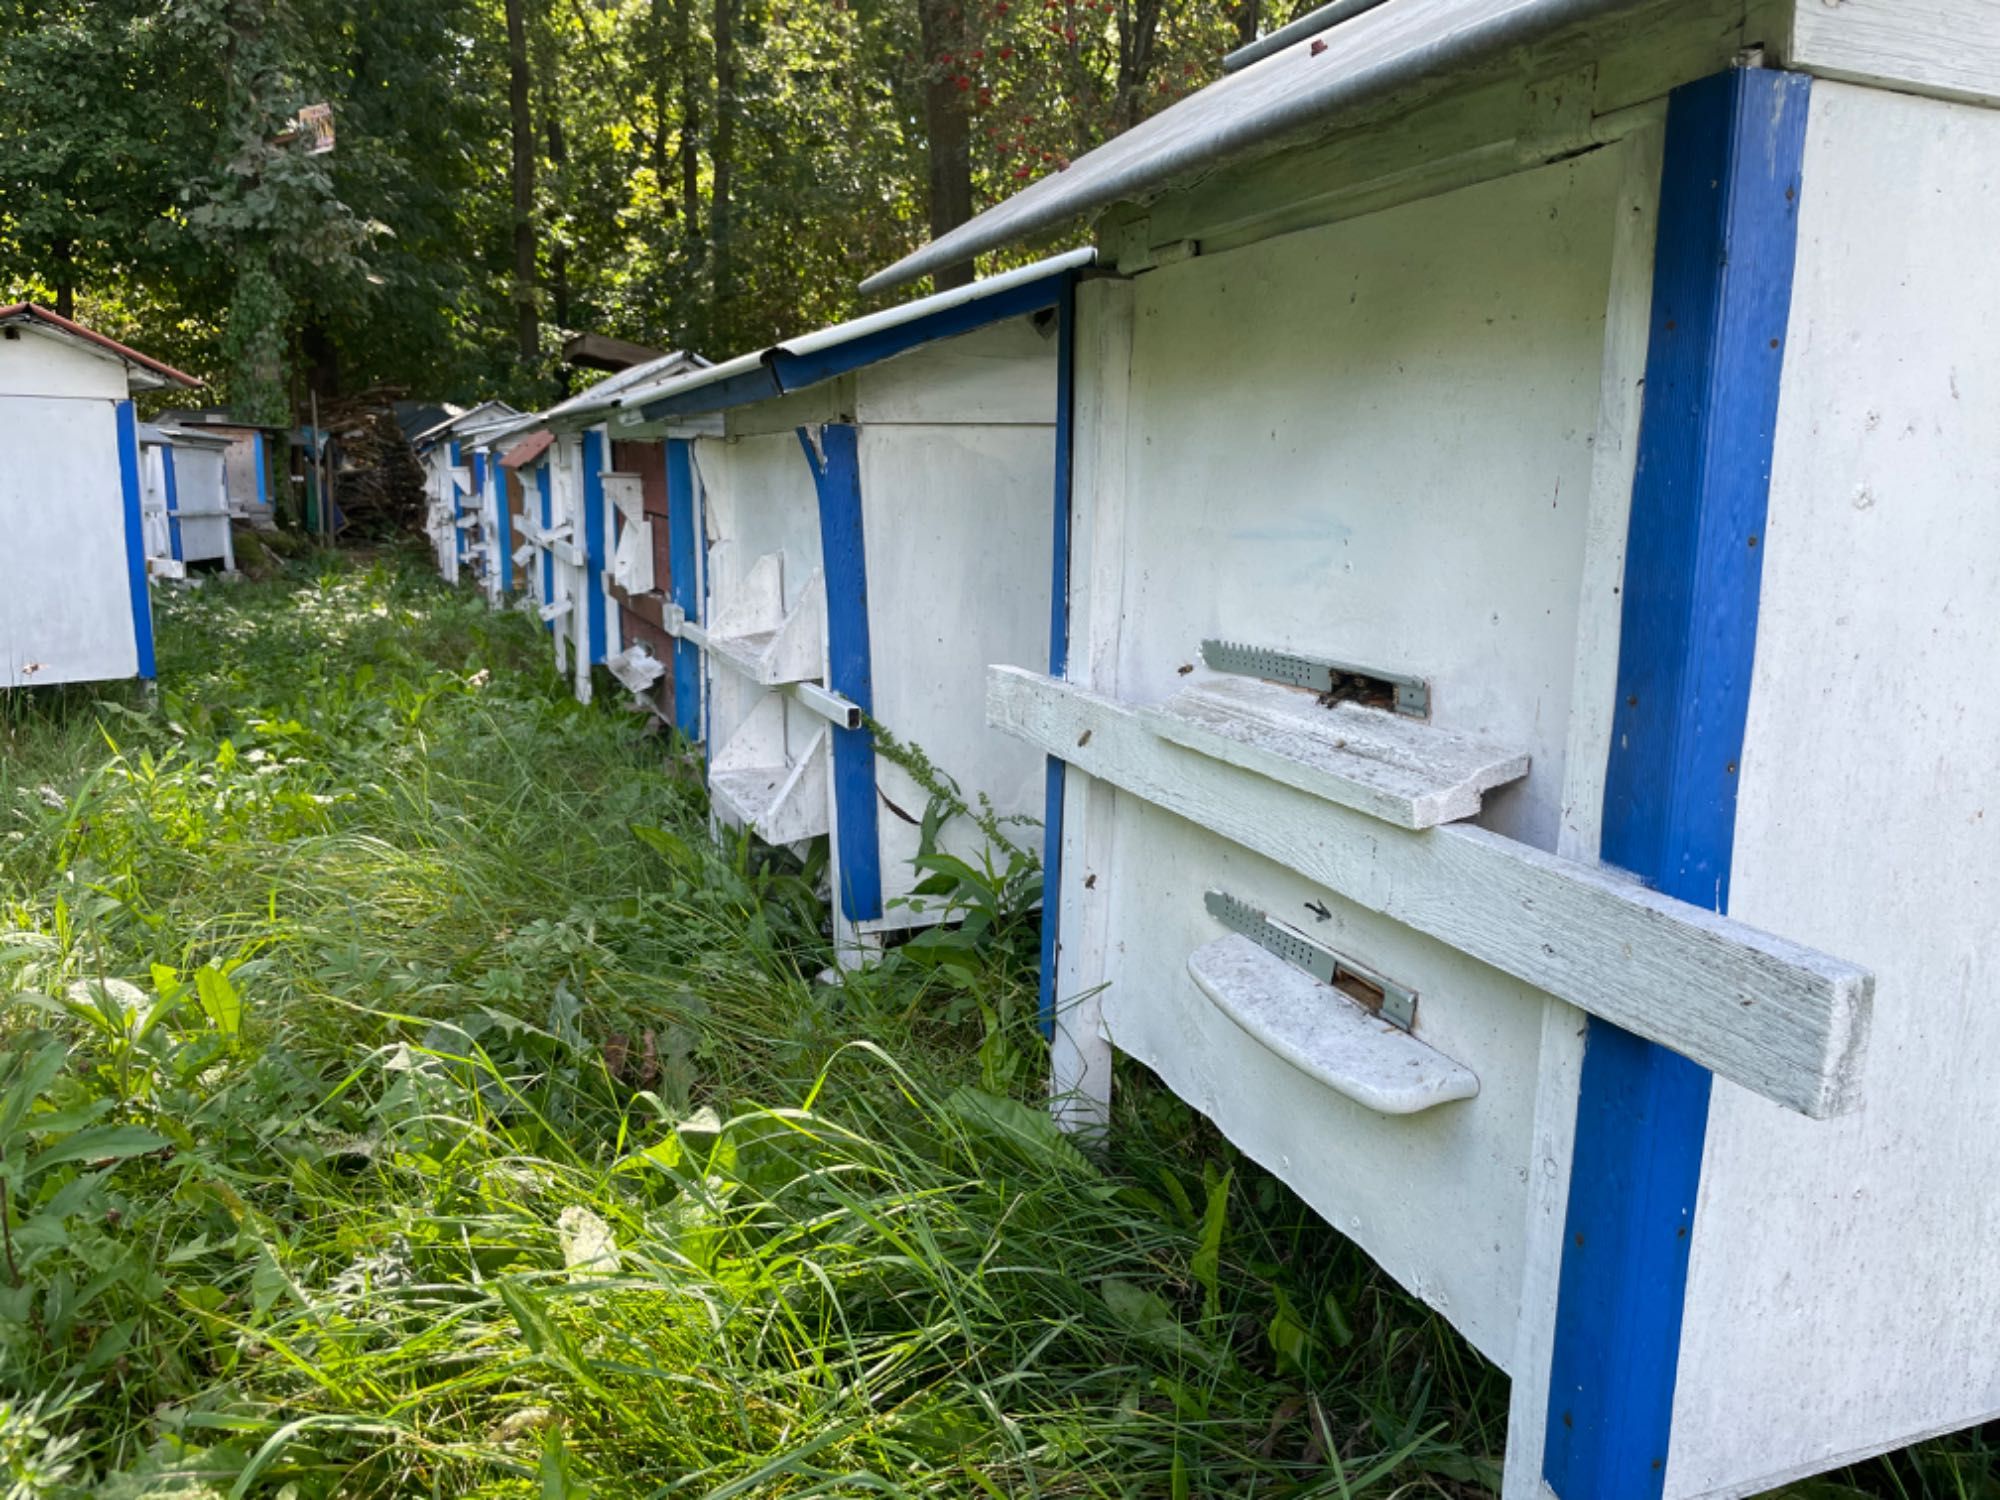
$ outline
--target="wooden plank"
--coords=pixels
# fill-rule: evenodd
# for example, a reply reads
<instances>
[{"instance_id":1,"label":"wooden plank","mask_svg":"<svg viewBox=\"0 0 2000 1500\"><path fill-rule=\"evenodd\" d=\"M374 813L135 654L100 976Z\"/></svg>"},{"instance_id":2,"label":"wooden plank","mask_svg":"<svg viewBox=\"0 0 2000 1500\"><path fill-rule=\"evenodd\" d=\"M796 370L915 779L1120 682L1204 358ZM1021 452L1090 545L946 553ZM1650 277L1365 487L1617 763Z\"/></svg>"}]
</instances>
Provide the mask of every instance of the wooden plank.
<instances>
[{"instance_id":1,"label":"wooden plank","mask_svg":"<svg viewBox=\"0 0 2000 1500\"><path fill-rule=\"evenodd\" d=\"M1126 279L1088 279L1077 287L1070 535L1068 677L1105 691L1115 687L1118 640L1123 618L1122 537L1127 505L1126 454L1130 420L1134 288ZM1112 891L1096 872L1115 869L1113 805L1117 792L1072 769L1065 772L1059 881L1044 897L1058 903L1059 939L1053 958L1054 1033L1051 1039L1050 1085L1056 1119L1065 1129L1096 1130L1108 1125L1114 1054L1101 1018Z\"/></svg>"},{"instance_id":2,"label":"wooden plank","mask_svg":"<svg viewBox=\"0 0 2000 1500\"><path fill-rule=\"evenodd\" d=\"M1664 104L1618 146L1624 162L1614 215L1615 233L1581 574L1577 636L1557 854L1592 864L1599 855L1604 787L1618 666L1625 546L1643 406L1665 116ZM1541 1372L1551 1368L1579 1084L1587 1031L1566 1006L1548 1006L1545 1013L1537 1075L1534 1158L1545 1168L1532 1174L1514 1369ZM1549 1394L1545 1380L1519 1379L1512 1384L1503 1494L1539 1493Z\"/></svg>"},{"instance_id":3,"label":"wooden plank","mask_svg":"<svg viewBox=\"0 0 2000 1500\"><path fill-rule=\"evenodd\" d=\"M1349 900L1412 927L1586 1011L1659 1043L1760 1095L1817 1119L1853 1108L1856 1076L1873 990L1872 975L1850 964L1647 890L1617 872L1567 861L1468 824L1410 832L1162 741L1124 704L1019 668L995 667L989 671L988 720L1076 766L1301 873Z\"/></svg>"},{"instance_id":4,"label":"wooden plank","mask_svg":"<svg viewBox=\"0 0 2000 1500\"><path fill-rule=\"evenodd\" d=\"M1322 707L1312 693L1242 678L1225 678L1188 688L1158 708L1140 709L1140 716L1154 732L1175 743L1404 828L1419 829L1477 816L1485 792L1527 775L1529 756L1389 712L1346 703Z\"/></svg>"},{"instance_id":5,"label":"wooden plank","mask_svg":"<svg viewBox=\"0 0 2000 1500\"><path fill-rule=\"evenodd\" d=\"M1974 102L2000 102L2000 5L1993 0L1796 0L1792 13L1792 30L1783 58L1791 67L1838 79Z\"/></svg>"},{"instance_id":6,"label":"wooden plank","mask_svg":"<svg viewBox=\"0 0 2000 1500\"><path fill-rule=\"evenodd\" d=\"M1057 377L1054 324L1031 316L1022 316L922 347L855 373L855 417L859 423L994 424L1052 425L1056 416Z\"/></svg>"},{"instance_id":7,"label":"wooden plank","mask_svg":"<svg viewBox=\"0 0 2000 1500\"><path fill-rule=\"evenodd\" d=\"M749 828L766 843L783 846L826 835L830 830L827 764L828 729L822 725L795 762L765 767L717 767L710 772L710 790L718 810Z\"/></svg>"},{"instance_id":8,"label":"wooden plank","mask_svg":"<svg viewBox=\"0 0 2000 1500\"><path fill-rule=\"evenodd\" d=\"M1188 971L1199 989L1254 1041L1324 1086L1381 1115L1409 1115L1478 1095L1478 1081L1471 1071L1370 1012L1338 990L1291 965L1238 933L1198 948L1188 959Z\"/></svg>"}]
</instances>

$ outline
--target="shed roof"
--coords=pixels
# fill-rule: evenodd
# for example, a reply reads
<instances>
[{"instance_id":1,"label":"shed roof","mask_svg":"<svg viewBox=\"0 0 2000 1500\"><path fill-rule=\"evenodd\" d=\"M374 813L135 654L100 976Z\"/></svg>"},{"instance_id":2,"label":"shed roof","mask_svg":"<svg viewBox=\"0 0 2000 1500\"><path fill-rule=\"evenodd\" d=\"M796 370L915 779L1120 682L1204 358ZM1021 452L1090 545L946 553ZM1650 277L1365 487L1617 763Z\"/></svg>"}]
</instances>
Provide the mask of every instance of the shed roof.
<instances>
[{"instance_id":1,"label":"shed roof","mask_svg":"<svg viewBox=\"0 0 2000 1500\"><path fill-rule=\"evenodd\" d=\"M1322 7L1338 25L1303 35L1180 101L862 282L863 292L883 290L1025 238L1053 230L1089 212L1141 195L1229 160L1322 132L1337 117L1426 78L1455 71L1571 25L1640 4L1643 0L1390 0L1357 13L1339 6Z\"/></svg>"},{"instance_id":2,"label":"shed roof","mask_svg":"<svg viewBox=\"0 0 2000 1500\"><path fill-rule=\"evenodd\" d=\"M858 318L661 382L638 384L587 409L590 421L602 420L615 411L625 426L717 411L801 389L931 342L1054 305L1061 279L1095 259L1088 247ZM571 420L586 416L580 409Z\"/></svg>"},{"instance_id":3,"label":"shed roof","mask_svg":"<svg viewBox=\"0 0 2000 1500\"><path fill-rule=\"evenodd\" d=\"M682 376L713 368L707 359L687 351L673 351L649 361L623 369L541 412L530 415L500 433L502 439L519 432L589 426L615 405L615 398L625 391L662 384Z\"/></svg>"},{"instance_id":4,"label":"shed roof","mask_svg":"<svg viewBox=\"0 0 2000 1500\"><path fill-rule=\"evenodd\" d=\"M50 310L30 302L0 305L0 326L27 326L46 336L81 346L103 357L114 358L126 365L129 388L150 390L175 385L192 389L202 385L198 379Z\"/></svg>"},{"instance_id":5,"label":"shed roof","mask_svg":"<svg viewBox=\"0 0 2000 1500\"><path fill-rule=\"evenodd\" d=\"M515 443L505 451L500 460L501 467L510 470L519 470L531 464L551 446L554 440L554 433L545 430L529 436Z\"/></svg>"},{"instance_id":6,"label":"shed roof","mask_svg":"<svg viewBox=\"0 0 2000 1500\"><path fill-rule=\"evenodd\" d=\"M206 428L227 432L238 437L259 432L282 433L289 430L285 424L259 423L240 417L224 406L203 408L168 408L156 414L155 421L160 425L182 428Z\"/></svg>"},{"instance_id":7,"label":"shed roof","mask_svg":"<svg viewBox=\"0 0 2000 1500\"><path fill-rule=\"evenodd\" d=\"M232 446L234 439L225 433L203 432L163 422L137 424L137 434L140 445L200 448L221 452Z\"/></svg>"},{"instance_id":8,"label":"shed roof","mask_svg":"<svg viewBox=\"0 0 2000 1500\"><path fill-rule=\"evenodd\" d=\"M446 404L446 418L410 437L411 445L419 448L451 436L472 436L514 423L522 414L503 401L489 400L464 410Z\"/></svg>"}]
</instances>

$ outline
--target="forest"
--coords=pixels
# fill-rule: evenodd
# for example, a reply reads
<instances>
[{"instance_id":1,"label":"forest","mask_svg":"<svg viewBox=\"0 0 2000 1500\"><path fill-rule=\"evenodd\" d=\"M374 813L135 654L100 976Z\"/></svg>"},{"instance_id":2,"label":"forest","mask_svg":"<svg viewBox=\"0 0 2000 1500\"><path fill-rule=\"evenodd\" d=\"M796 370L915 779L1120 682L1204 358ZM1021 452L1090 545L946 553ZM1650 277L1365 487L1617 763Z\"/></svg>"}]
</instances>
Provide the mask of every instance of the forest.
<instances>
[{"instance_id":1,"label":"forest","mask_svg":"<svg viewBox=\"0 0 2000 1500\"><path fill-rule=\"evenodd\" d=\"M400 0L0 0L0 290L53 307L199 374L240 414L283 423L306 402L386 385L423 398L545 404L567 388L558 352L565 334L583 330L717 357L855 313L861 277L1213 78L1226 51L1309 6L1277 0ZM334 149L316 152L300 113L329 107Z\"/></svg>"}]
</instances>

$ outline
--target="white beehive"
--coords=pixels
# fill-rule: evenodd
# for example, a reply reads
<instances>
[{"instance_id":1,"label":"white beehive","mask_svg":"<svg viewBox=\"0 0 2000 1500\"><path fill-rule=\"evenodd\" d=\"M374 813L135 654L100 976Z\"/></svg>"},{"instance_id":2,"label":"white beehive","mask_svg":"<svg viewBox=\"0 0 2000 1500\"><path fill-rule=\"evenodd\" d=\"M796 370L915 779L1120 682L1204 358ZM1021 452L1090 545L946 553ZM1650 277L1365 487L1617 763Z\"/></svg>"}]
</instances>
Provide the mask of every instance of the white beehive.
<instances>
[{"instance_id":1,"label":"white beehive","mask_svg":"<svg viewBox=\"0 0 2000 1500\"><path fill-rule=\"evenodd\" d=\"M487 439L518 425L522 414L502 401L487 401L465 411L458 411L411 439L425 472L427 507L424 523L442 577L454 584L466 575L492 598L496 590L488 579L497 568L492 542L482 532L488 466Z\"/></svg>"},{"instance_id":2,"label":"white beehive","mask_svg":"<svg viewBox=\"0 0 2000 1500\"><path fill-rule=\"evenodd\" d=\"M32 303L0 307L0 687L151 677L155 674L138 426L130 396L133 391L198 385L194 379Z\"/></svg>"},{"instance_id":3,"label":"white beehive","mask_svg":"<svg viewBox=\"0 0 2000 1500\"><path fill-rule=\"evenodd\" d=\"M146 515L148 565L154 576L186 577L189 564L216 562L233 572L232 510L227 485L227 462L231 441L225 436L142 424L139 430L141 462L142 509Z\"/></svg>"},{"instance_id":4,"label":"white beehive","mask_svg":"<svg viewBox=\"0 0 2000 1500\"><path fill-rule=\"evenodd\" d=\"M621 396L603 414L613 437L665 439L677 717L682 730L707 742L712 803L722 821L784 846L829 836L840 951L851 962L892 931L938 920L938 909L911 897L929 794L901 760L878 748L868 718L954 779L969 805L983 795L1000 816L1040 819L1046 791L1043 758L984 727L980 708L984 663L1039 651L1050 632L1052 515L1065 422L1059 368L1071 288L1086 251L938 295ZM963 817L944 826L941 849L977 858L986 839ZM1040 852L1032 826L1020 838Z\"/></svg>"},{"instance_id":5,"label":"white beehive","mask_svg":"<svg viewBox=\"0 0 2000 1500\"><path fill-rule=\"evenodd\" d=\"M631 557L653 558L643 475L619 466L602 417L619 392L673 378L705 364L697 355L675 351L618 372L508 431L509 442L527 433L548 438L547 449L535 456L520 557L540 619L550 628L559 669L570 675L579 700L590 701L593 668L604 664L626 677L627 634L661 622L660 602L650 570L634 571ZM648 688L665 670L640 673L633 685Z\"/></svg>"},{"instance_id":6,"label":"white beehive","mask_svg":"<svg viewBox=\"0 0 2000 1500\"><path fill-rule=\"evenodd\" d=\"M1025 653L991 676L991 721L1068 763L1049 897L1059 1106L1074 1124L1102 1120L1113 1046L1137 1057L1453 1323L1513 1380L1509 1496L1741 1495L2000 1413L1999 1284L1982 1226L2000 1210L1996 932L2000 711L1982 685L2000 632L2000 294L1990 270L2000 235L2000 9L1986 0L1760 4L1393 0L1275 49L889 271L883 285L1097 211L1103 261L1123 274L1079 287L1068 623L1051 676Z\"/></svg>"}]
</instances>

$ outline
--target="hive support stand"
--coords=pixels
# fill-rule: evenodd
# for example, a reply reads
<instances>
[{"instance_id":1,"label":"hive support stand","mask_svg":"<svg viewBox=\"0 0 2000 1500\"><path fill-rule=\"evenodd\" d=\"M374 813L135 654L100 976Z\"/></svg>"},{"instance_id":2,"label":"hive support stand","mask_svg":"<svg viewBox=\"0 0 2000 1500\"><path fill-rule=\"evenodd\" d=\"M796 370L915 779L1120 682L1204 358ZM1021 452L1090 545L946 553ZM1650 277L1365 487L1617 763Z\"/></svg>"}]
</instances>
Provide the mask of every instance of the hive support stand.
<instances>
[{"instance_id":1,"label":"hive support stand","mask_svg":"<svg viewBox=\"0 0 2000 1500\"><path fill-rule=\"evenodd\" d=\"M798 428L798 437L813 478L819 509L825 625L825 688L854 704L865 715L873 713L872 670L858 431L851 423ZM883 912L875 758L871 728L864 722L856 726L832 725L827 731L831 738L831 870L835 899L834 934L837 965L849 969L871 961L881 952L881 935L861 932L858 925L879 920Z\"/></svg>"}]
</instances>

